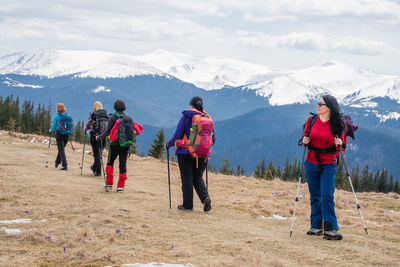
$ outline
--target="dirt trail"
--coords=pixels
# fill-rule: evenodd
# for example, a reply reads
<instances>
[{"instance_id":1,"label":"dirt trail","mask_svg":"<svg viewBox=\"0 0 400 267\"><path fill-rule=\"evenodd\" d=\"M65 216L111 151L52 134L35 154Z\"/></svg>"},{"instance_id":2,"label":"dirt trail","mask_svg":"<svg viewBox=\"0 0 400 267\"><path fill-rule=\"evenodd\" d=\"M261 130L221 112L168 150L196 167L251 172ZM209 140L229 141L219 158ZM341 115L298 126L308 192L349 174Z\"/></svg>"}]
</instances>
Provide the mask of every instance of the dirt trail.
<instances>
[{"instance_id":1,"label":"dirt trail","mask_svg":"<svg viewBox=\"0 0 400 267\"><path fill-rule=\"evenodd\" d=\"M176 165L171 166L172 190L172 211L168 208L167 164L154 159L131 156L128 162L128 177L125 193L103 192L103 177L95 177L90 174L91 155L85 154L84 175L80 176L81 145L74 143L75 153L68 144L67 153L70 171L61 171L53 167L57 148L52 147L49 168L44 168L48 144L42 143L44 136L31 142L33 136L12 137L2 130L0 138L0 221L19 219L32 219L31 223L6 224L0 222L0 266L120 266L127 263L164 262L208 266L398 266L400 261L400 200L397 194L358 193L369 232L366 236L353 203L354 199L351 193L338 190L335 194L335 198L338 221L344 238L341 242L329 241L304 235L309 226L309 202L306 184L302 185L301 196L298 208L293 237L289 238L290 220L277 217L290 217L293 207L293 200L297 184L278 180L264 181L246 177L235 177L209 173L209 185L213 209L205 214L196 195L194 212L180 212L175 207L181 203L181 194L179 172ZM12 234L6 233L5 229L20 229L22 233Z\"/></svg>"}]
</instances>

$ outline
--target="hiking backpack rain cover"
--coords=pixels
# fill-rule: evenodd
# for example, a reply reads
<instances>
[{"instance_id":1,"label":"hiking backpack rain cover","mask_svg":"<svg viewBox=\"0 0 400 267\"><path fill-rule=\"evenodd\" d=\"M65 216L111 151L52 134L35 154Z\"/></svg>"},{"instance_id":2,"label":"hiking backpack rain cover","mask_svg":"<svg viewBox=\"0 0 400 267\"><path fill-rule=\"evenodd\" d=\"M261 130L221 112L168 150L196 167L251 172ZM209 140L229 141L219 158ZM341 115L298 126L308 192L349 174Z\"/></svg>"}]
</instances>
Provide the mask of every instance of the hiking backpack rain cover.
<instances>
[{"instance_id":1,"label":"hiking backpack rain cover","mask_svg":"<svg viewBox=\"0 0 400 267\"><path fill-rule=\"evenodd\" d=\"M72 133L72 120L71 116L64 114L59 114L60 120L60 124L58 128L59 133L62 135L71 135Z\"/></svg>"},{"instance_id":2,"label":"hiking backpack rain cover","mask_svg":"<svg viewBox=\"0 0 400 267\"><path fill-rule=\"evenodd\" d=\"M112 143L117 143L122 147L128 147L136 142L136 135L134 132L133 127L133 123L132 119L128 116L124 115L115 114L118 118L111 131L110 134L109 138Z\"/></svg>"},{"instance_id":3,"label":"hiking backpack rain cover","mask_svg":"<svg viewBox=\"0 0 400 267\"><path fill-rule=\"evenodd\" d=\"M199 111L195 109L190 109L199 113L192 116L192 126L190 130L190 135L188 139L185 134L182 140L176 140L175 145L177 147L183 147L187 149L192 157L196 158L196 167L198 167L197 161L198 157L203 158L207 161L212 149L212 137L214 124L212 119L207 113Z\"/></svg>"},{"instance_id":4,"label":"hiking backpack rain cover","mask_svg":"<svg viewBox=\"0 0 400 267\"><path fill-rule=\"evenodd\" d=\"M103 109L101 109L92 113L92 117L91 118L94 122L94 126L93 130L96 136L100 135L104 132L106 131L109 117L107 111Z\"/></svg>"}]
</instances>

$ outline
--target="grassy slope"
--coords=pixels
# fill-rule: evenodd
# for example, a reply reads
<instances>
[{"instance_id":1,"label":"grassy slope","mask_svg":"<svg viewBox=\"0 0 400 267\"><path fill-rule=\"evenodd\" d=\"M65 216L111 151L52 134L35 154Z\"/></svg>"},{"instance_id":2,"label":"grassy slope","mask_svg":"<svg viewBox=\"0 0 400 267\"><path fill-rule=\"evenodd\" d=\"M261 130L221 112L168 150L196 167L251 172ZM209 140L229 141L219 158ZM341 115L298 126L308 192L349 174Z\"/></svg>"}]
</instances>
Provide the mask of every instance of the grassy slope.
<instances>
[{"instance_id":1,"label":"grassy slope","mask_svg":"<svg viewBox=\"0 0 400 267\"><path fill-rule=\"evenodd\" d=\"M278 181L262 181L251 178L209 174L210 192L214 207L208 214L202 213L202 207L195 195L195 212L181 212L176 209L181 200L179 172L177 165L172 166L172 211L168 207L167 164L150 158L131 157L128 162L128 178L125 192L121 194L114 192L105 193L102 187L104 179L90 175L91 156L86 155L84 175L80 175L79 165L81 153L72 151L68 144L67 153L70 171L65 172L55 169L53 165L56 149L52 147L49 169L44 168L48 146L40 142L30 143L3 132L0 138L0 221L22 218L30 218L34 221L29 224L0 224L0 266L53 266L58 265L103 266L107 265L118 266L125 263L146 262L190 263L200 266L338 266L365 266L372 265L395 266L400 262L400 203L398 195L369 193L358 194L369 232L366 236L357 213L349 202L354 200L351 193L337 190L335 197L337 214L344 240L339 242L323 240L319 237L310 237L305 235L309 222L308 192L305 183L302 187L293 237L289 238L290 220L268 219L275 213L285 217L290 216L293 208L293 199L297 184ZM22 229L22 233L11 235L2 231L1 227ZM82 149L78 144L73 144L76 149ZM121 233L116 235L116 229L120 229Z\"/></svg>"}]
</instances>

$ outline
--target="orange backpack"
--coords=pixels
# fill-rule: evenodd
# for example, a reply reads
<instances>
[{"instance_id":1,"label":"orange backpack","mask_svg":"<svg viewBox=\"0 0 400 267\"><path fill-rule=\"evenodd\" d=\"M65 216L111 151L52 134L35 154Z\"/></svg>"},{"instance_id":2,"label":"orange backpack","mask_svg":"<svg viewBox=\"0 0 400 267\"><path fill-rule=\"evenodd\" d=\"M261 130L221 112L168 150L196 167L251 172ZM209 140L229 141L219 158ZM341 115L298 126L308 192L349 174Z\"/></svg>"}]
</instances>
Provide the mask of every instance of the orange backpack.
<instances>
[{"instance_id":1,"label":"orange backpack","mask_svg":"<svg viewBox=\"0 0 400 267\"><path fill-rule=\"evenodd\" d=\"M190 135L188 139L185 133L182 140L175 140L175 147L183 147L187 149L192 157L196 158L196 167L198 167L198 158L205 158L205 162L207 161L211 152L213 143L212 140L213 130L214 124L212 119L207 113L198 111L198 110L193 108L190 110L197 112L192 118L192 126L190 130Z\"/></svg>"}]
</instances>

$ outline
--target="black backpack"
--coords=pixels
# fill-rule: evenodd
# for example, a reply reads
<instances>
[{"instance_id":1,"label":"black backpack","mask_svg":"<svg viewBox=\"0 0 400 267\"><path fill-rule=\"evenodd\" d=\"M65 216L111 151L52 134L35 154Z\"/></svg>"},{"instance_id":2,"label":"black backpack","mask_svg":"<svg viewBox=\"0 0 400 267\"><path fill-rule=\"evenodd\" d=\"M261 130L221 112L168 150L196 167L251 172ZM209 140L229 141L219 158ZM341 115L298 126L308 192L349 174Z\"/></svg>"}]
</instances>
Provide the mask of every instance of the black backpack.
<instances>
[{"instance_id":1,"label":"black backpack","mask_svg":"<svg viewBox=\"0 0 400 267\"><path fill-rule=\"evenodd\" d=\"M136 136L134 133L133 126L133 122L132 118L126 115L117 113L115 114L118 118L119 123L117 136L118 140L116 142L122 147L129 147L133 144L134 144L136 140Z\"/></svg>"},{"instance_id":2,"label":"black backpack","mask_svg":"<svg viewBox=\"0 0 400 267\"><path fill-rule=\"evenodd\" d=\"M100 135L104 132L106 131L108 123L109 116L106 110L102 109L92 112L91 119L93 122L93 128L92 128L95 135L96 136Z\"/></svg>"}]
</instances>

